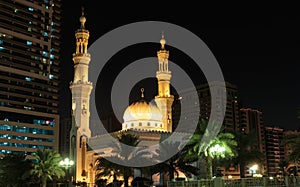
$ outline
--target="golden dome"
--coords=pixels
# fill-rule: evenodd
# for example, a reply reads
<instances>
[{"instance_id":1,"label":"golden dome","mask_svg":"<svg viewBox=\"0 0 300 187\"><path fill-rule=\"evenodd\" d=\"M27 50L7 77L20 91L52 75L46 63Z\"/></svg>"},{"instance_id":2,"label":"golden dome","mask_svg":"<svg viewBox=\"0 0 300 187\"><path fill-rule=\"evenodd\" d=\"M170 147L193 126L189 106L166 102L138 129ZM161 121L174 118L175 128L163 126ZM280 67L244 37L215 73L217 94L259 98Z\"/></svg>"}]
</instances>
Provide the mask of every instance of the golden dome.
<instances>
[{"instance_id":1,"label":"golden dome","mask_svg":"<svg viewBox=\"0 0 300 187\"><path fill-rule=\"evenodd\" d=\"M141 100L133 103L129 106L127 108L124 113L123 117L124 123L128 122L141 121L153 121L162 122L162 115L160 109L155 105L151 103L146 102L145 100Z\"/></svg>"}]
</instances>

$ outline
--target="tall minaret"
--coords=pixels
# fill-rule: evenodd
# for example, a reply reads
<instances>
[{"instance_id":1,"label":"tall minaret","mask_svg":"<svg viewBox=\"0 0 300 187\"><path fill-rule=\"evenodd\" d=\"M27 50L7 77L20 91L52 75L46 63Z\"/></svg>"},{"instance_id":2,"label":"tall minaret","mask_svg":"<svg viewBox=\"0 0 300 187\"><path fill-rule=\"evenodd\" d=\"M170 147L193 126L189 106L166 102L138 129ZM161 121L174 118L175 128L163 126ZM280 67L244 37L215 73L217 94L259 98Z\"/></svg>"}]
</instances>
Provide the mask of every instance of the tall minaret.
<instances>
[{"instance_id":1,"label":"tall minaret","mask_svg":"<svg viewBox=\"0 0 300 187\"><path fill-rule=\"evenodd\" d=\"M172 130L172 104L174 100L174 96L170 94L170 85L171 73L168 69L168 63L169 53L170 52L165 49L165 44L166 42L164 38L163 34L162 37L160 41L161 45L161 50L157 51L159 69L156 73L156 76L158 80L158 94L155 98L155 101L157 105L160 109L162 113L163 117L163 123L164 127L163 127L166 131L171 132Z\"/></svg>"},{"instance_id":2,"label":"tall minaret","mask_svg":"<svg viewBox=\"0 0 300 187\"><path fill-rule=\"evenodd\" d=\"M74 70L74 80L70 83L70 87L72 95L72 115L73 119L72 126L70 134L71 141L70 146L71 144L70 156L74 161L75 165L74 170L72 174L73 180L80 181L85 181L87 176L87 169L86 157L87 145L88 141L91 136L91 132L89 126L89 122L90 112L89 110L90 96L92 88L92 83L88 81L88 73L89 63L91 59L89 54L87 50L88 48L89 31L85 29L85 25L86 19L84 16L84 12L82 7L82 15L79 20L81 24L80 28L75 32L76 42L76 50L73 54Z\"/></svg>"}]
</instances>

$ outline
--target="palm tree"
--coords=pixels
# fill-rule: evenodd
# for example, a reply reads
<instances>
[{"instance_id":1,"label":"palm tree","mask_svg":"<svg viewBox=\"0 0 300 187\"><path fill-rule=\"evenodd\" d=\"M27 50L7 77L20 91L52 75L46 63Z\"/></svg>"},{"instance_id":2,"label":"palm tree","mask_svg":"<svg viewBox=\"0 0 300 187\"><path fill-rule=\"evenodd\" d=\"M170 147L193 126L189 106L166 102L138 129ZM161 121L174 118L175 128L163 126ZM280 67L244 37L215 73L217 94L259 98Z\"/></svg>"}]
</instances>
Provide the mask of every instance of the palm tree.
<instances>
[{"instance_id":1,"label":"palm tree","mask_svg":"<svg viewBox=\"0 0 300 187\"><path fill-rule=\"evenodd\" d=\"M25 159L26 157L22 154L8 154L0 158L0 186L5 186L9 185L14 186L24 185L28 179L27 174L31 167L31 163L30 161Z\"/></svg>"},{"instance_id":2,"label":"palm tree","mask_svg":"<svg viewBox=\"0 0 300 187\"><path fill-rule=\"evenodd\" d=\"M286 174L286 168L287 168L289 164L288 161L284 160L281 160L279 163L279 167L280 167L282 171L282 175L285 176Z\"/></svg>"},{"instance_id":3,"label":"palm tree","mask_svg":"<svg viewBox=\"0 0 300 187\"><path fill-rule=\"evenodd\" d=\"M55 152L54 150L48 149L39 149L33 154L36 160L33 164L33 168L31 169L30 174L39 182L42 187L46 187L47 182L48 178L49 180L53 180L53 178L58 178L58 179L65 176L65 173L63 169L59 164L59 163L62 159L59 153Z\"/></svg>"},{"instance_id":4,"label":"palm tree","mask_svg":"<svg viewBox=\"0 0 300 187\"><path fill-rule=\"evenodd\" d=\"M167 173L169 177L170 182L171 181L175 178L174 173L178 178L179 171L187 175L191 174L196 175L200 174L199 173L199 168L196 167L190 164L195 163L196 159L192 159L192 157L187 157L186 154L188 154L188 147L184 147L184 148L180 150L179 147L179 142L175 143L164 142L159 145L160 146L158 150L156 150L158 156L152 158L158 160L159 163L152 167L152 172L153 174L158 173ZM167 158L169 154L175 151L177 153L170 158L162 162L161 163L162 159Z\"/></svg>"},{"instance_id":5,"label":"palm tree","mask_svg":"<svg viewBox=\"0 0 300 187\"><path fill-rule=\"evenodd\" d=\"M116 144L112 145L113 149L112 155L111 155L107 157L101 157L97 158L96 162L95 166L96 164L97 176L96 174L97 179L100 179L104 177L113 177L114 181L116 181L118 176L123 176L124 180L124 187L128 187L128 180L130 176L132 176L133 172L133 168L129 167L127 167L128 163L126 165L126 162L130 162L133 157L135 153L134 150L124 148L124 144L129 146L136 147L140 141L139 140L139 136L128 133L122 133L117 136L118 141Z\"/></svg>"},{"instance_id":6,"label":"palm tree","mask_svg":"<svg viewBox=\"0 0 300 187\"><path fill-rule=\"evenodd\" d=\"M285 137L284 142L283 142L285 146L286 146L292 151L289 155L288 157L288 161L295 164L294 175L297 176L298 174L298 163L300 160L300 136L296 134L290 134L286 136Z\"/></svg>"},{"instance_id":7,"label":"palm tree","mask_svg":"<svg viewBox=\"0 0 300 187\"><path fill-rule=\"evenodd\" d=\"M194 134L191 138L187 146L191 147L190 152L191 155L196 154L201 158L202 157L206 161L207 178L212 178L212 163L213 159L231 159L237 155L236 150L237 143L234 138L235 138L234 134L227 132L222 134L223 129L211 129L210 131L207 129L208 125L207 121L202 118L199 122ZM212 127L217 127L220 125L214 124L215 122L211 123ZM216 137L213 139L209 138L211 137ZM207 140L202 142L202 139ZM217 133L220 131L221 133Z\"/></svg>"},{"instance_id":8,"label":"palm tree","mask_svg":"<svg viewBox=\"0 0 300 187\"><path fill-rule=\"evenodd\" d=\"M238 164L240 169L240 177L243 178L245 177L245 167L250 164L253 163L263 163L264 157L264 155L259 151L258 146L257 135L256 131L250 131L248 134L243 132L235 132L235 139L237 143L237 155L234 159L234 162Z\"/></svg>"}]
</instances>

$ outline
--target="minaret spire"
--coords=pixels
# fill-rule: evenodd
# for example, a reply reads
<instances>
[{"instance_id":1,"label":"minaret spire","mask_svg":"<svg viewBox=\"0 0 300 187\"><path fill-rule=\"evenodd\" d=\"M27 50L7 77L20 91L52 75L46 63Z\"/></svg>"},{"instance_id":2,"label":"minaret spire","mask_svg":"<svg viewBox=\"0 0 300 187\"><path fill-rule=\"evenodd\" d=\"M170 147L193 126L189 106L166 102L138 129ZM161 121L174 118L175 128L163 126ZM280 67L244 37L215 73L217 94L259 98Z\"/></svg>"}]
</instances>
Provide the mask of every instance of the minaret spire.
<instances>
[{"instance_id":1,"label":"minaret spire","mask_svg":"<svg viewBox=\"0 0 300 187\"><path fill-rule=\"evenodd\" d=\"M86 28L85 27L86 18L84 16L84 8L82 5L81 9L82 7L82 14L80 18L81 28L82 29Z\"/></svg>"},{"instance_id":2,"label":"minaret spire","mask_svg":"<svg viewBox=\"0 0 300 187\"><path fill-rule=\"evenodd\" d=\"M141 98L144 99L144 88L141 88Z\"/></svg>"},{"instance_id":3,"label":"minaret spire","mask_svg":"<svg viewBox=\"0 0 300 187\"><path fill-rule=\"evenodd\" d=\"M160 41L161 45L161 50L164 50L165 48L165 44L166 42L164 38L164 31L162 31L162 37Z\"/></svg>"},{"instance_id":4,"label":"minaret spire","mask_svg":"<svg viewBox=\"0 0 300 187\"><path fill-rule=\"evenodd\" d=\"M167 131L171 132L172 130L172 105L174 98L174 96L170 94L170 85L171 73L168 68L168 64L169 52L165 48L166 41L164 35L162 31L162 36L160 40L161 48L157 53L159 67L157 73L156 71L156 75L158 82L158 94L155 98L155 100L157 105L160 109L162 113L163 117L164 129Z\"/></svg>"}]
</instances>

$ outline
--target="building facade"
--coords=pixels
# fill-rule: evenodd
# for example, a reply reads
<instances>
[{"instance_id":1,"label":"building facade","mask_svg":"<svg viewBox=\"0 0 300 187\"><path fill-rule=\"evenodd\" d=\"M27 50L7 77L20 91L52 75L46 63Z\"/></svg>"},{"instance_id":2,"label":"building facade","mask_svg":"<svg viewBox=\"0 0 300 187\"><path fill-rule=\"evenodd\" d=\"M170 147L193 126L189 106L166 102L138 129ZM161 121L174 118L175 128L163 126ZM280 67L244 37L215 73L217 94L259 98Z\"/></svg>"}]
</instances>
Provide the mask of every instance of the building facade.
<instances>
[{"instance_id":1,"label":"building facade","mask_svg":"<svg viewBox=\"0 0 300 187\"><path fill-rule=\"evenodd\" d=\"M265 135L266 161L266 171L268 176L276 176L282 174L280 173L281 169L279 165L280 161L285 159L284 145L282 144L283 140L284 129L279 127L275 127L265 126Z\"/></svg>"},{"instance_id":2,"label":"building facade","mask_svg":"<svg viewBox=\"0 0 300 187\"><path fill-rule=\"evenodd\" d=\"M35 152L37 148L50 148L58 151L59 139L59 115L58 106L59 72L60 33L61 21L61 0L55 0L33 1L31 0L9 0L0 2L0 104L0 153L6 154L11 153L26 153Z\"/></svg>"},{"instance_id":3,"label":"building facade","mask_svg":"<svg viewBox=\"0 0 300 187\"><path fill-rule=\"evenodd\" d=\"M158 61L158 69L156 73L158 88L157 95L153 104L144 100L144 91L148 91L141 88L141 99L128 106L124 113L123 118L122 129L118 131L107 134L91 137L91 133L89 125L90 113L90 93L93 88L92 84L88 79L88 68L91 56L88 52L88 46L89 32L85 27L86 18L83 13L80 19L81 27L75 32L76 42L76 50L73 55L74 67L74 78L70 85L72 96L72 127L70 133L70 157L75 163L74 171L72 171L73 182L81 182L94 183L96 171L94 167L95 161L99 156L103 157L107 155L115 154L108 145L116 140L107 139L109 142L105 142L106 137L111 135L115 137L119 134L125 132L129 132L139 136L141 140L137 146L146 147L154 144L158 144L162 137L166 137L172 133L172 106L174 98L170 91L170 86L171 72L168 68L169 51L165 49L165 41L164 37L160 40L161 48L157 53ZM176 138L180 137L179 134Z\"/></svg>"},{"instance_id":4,"label":"building facade","mask_svg":"<svg viewBox=\"0 0 300 187\"><path fill-rule=\"evenodd\" d=\"M240 122L239 126L238 131L243 132L244 132L247 134L251 131L255 131L256 133L256 138L258 145L258 149L261 153L265 153L265 136L263 122L263 118L262 113L261 111L249 108L241 108L240 111Z\"/></svg>"},{"instance_id":5,"label":"building facade","mask_svg":"<svg viewBox=\"0 0 300 187\"><path fill-rule=\"evenodd\" d=\"M255 133L256 137L257 150L258 150L264 155L264 159L266 157L265 130L263 124L263 116L261 111L255 109L247 108L241 108L240 111L240 117L239 126L237 130L240 132L247 134L251 132ZM266 169L266 161L263 161L265 162L258 164L260 165L258 173L263 173ZM250 174L249 167L247 167L247 172L245 172Z\"/></svg>"}]
</instances>

